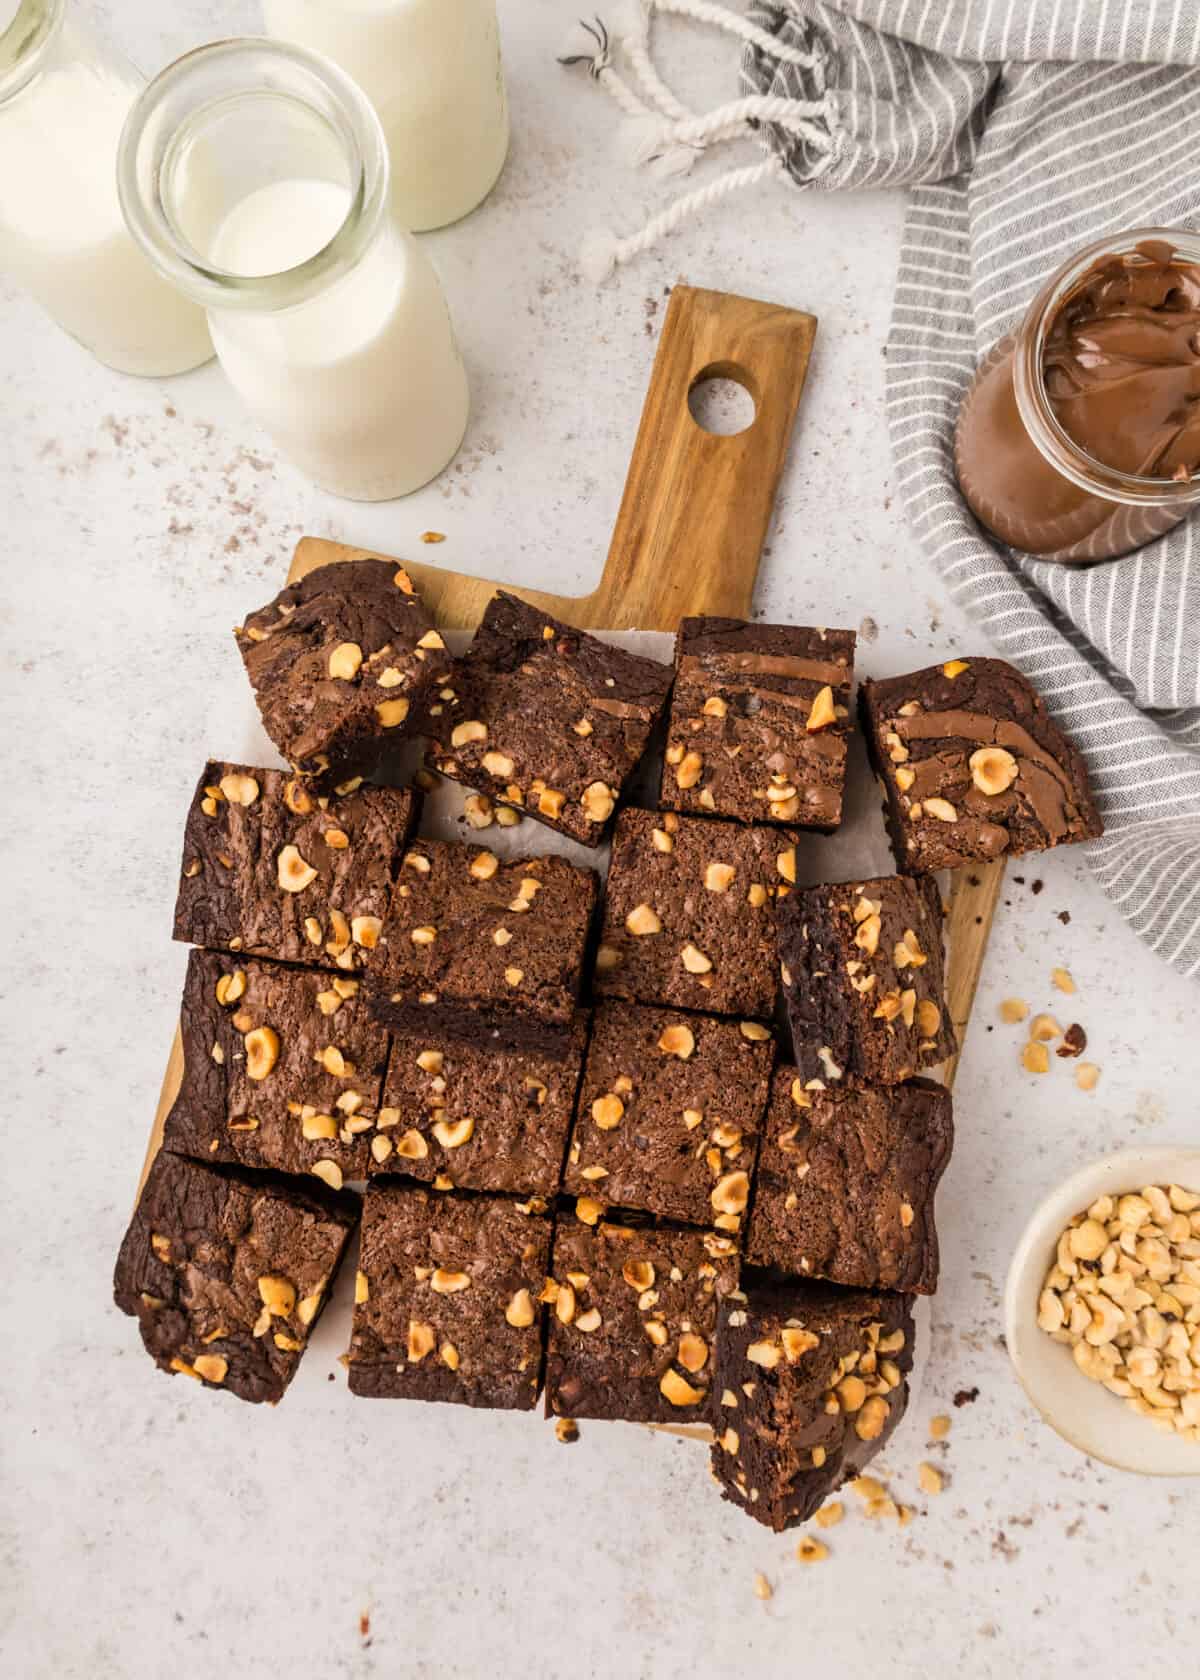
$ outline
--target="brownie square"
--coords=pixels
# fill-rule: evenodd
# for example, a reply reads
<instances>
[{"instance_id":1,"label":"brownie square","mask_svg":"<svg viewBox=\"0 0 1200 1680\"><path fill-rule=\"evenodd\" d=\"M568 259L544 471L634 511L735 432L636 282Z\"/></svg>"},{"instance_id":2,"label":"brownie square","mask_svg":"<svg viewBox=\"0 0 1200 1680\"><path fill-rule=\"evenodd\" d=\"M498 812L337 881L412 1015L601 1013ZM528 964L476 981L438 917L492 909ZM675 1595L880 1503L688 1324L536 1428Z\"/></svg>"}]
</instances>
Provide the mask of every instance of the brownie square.
<instances>
[{"instance_id":1,"label":"brownie square","mask_svg":"<svg viewBox=\"0 0 1200 1680\"><path fill-rule=\"evenodd\" d=\"M713 1232L604 1224L595 1229L570 1219L560 1220L554 1238L546 1382L546 1415L652 1422L711 1422L711 1391L718 1302L738 1285L736 1240Z\"/></svg>"},{"instance_id":2,"label":"brownie square","mask_svg":"<svg viewBox=\"0 0 1200 1680\"><path fill-rule=\"evenodd\" d=\"M250 1402L278 1402L293 1377L312 1328L322 1310L357 1213L356 1199L203 1165L163 1150L155 1156L119 1253L114 1275L114 1299L122 1311L138 1318L144 1345L162 1371L187 1375Z\"/></svg>"},{"instance_id":3,"label":"brownie square","mask_svg":"<svg viewBox=\"0 0 1200 1680\"><path fill-rule=\"evenodd\" d=\"M349 1365L349 1387L360 1396L455 1402L475 1407L531 1410L537 1400L542 1371L542 1296L549 1268L551 1221L502 1198L445 1196L412 1187L375 1182L366 1192Z\"/></svg>"},{"instance_id":4,"label":"brownie square","mask_svg":"<svg viewBox=\"0 0 1200 1680\"><path fill-rule=\"evenodd\" d=\"M178 940L316 967L357 971L378 939L399 862L419 814L419 800L411 791L366 787L339 797L319 798L297 778L274 771L210 761L204 769L188 813L173 936Z\"/></svg>"},{"instance_id":5,"label":"brownie square","mask_svg":"<svg viewBox=\"0 0 1200 1680\"><path fill-rule=\"evenodd\" d=\"M863 684L860 693L862 723L872 764L884 787L886 820L899 869L923 874L969 862L1039 851L1100 836L1104 828L1091 795L1084 759L1049 717L1044 702L1030 683L1006 662L991 658L956 659L909 675Z\"/></svg>"},{"instance_id":6,"label":"brownie square","mask_svg":"<svg viewBox=\"0 0 1200 1680\"><path fill-rule=\"evenodd\" d=\"M661 804L682 812L717 814L744 822L780 821L830 833L841 822L856 636L850 631L748 623L735 619L702 617L683 619L676 641L676 677L662 780Z\"/></svg>"},{"instance_id":7,"label":"brownie square","mask_svg":"<svg viewBox=\"0 0 1200 1680\"><path fill-rule=\"evenodd\" d=\"M493 597L468 652L458 664L453 684L460 697L441 719L444 725L429 748L428 763L442 774L525 811L552 828L592 847L600 843L617 802L644 752L651 731L665 705L672 678L671 668L606 644L503 592Z\"/></svg>"},{"instance_id":8,"label":"brownie square","mask_svg":"<svg viewBox=\"0 0 1200 1680\"><path fill-rule=\"evenodd\" d=\"M762 1118L767 1101L775 1046L769 1030L759 1024L611 1002L597 1006L563 1183L564 1189L588 1206L628 1208L672 1220L737 1232L747 1204Z\"/></svg>"},{"instance_id":9,"label":"brownie square","mask_svg":"<svg viewBox=\"0 0 1200 1680\"><path fill-rule=\"evenodd\" d=\"M760 1150L753 1206L744 1238L747 1263L854 1287L932 1294L937 1288L939 1257L933 1198L954 1144L950 1092L926 1079L877 1089L805 1091L794 1067L777 1067Z\"/></svg>"},{"instance_id":10,"label":"brownie square","mask_svg":"<svg viewBox=\"0 0 1200 1680\"><path fill-rule=\"evenodd\" d=\"M572 1026L565 1057L495 1046L414 1028L394 1035L376 1136L371 1139L371 1172L398 1173L433 1182L439 1190L460 1188L552 1197L558 1188L587 1036L586 1013L580 1012Z\"/></svg>"},{"instance_id":11,"label":"brownie square","mask_svg":"<svg viewBox=\"0 0 1200 1680\"><path fill-rule=\"evenodd\" d=\"M906 1409L915 1338L909 1298L896 1294L838 1290L830 1286L796 1283L752 1287L726 1297L719 1307L714 1391L717 1421L711 1464L724 1496L776 1533L804 1522L842 1482L858 1474L884 1446Z\"/></svg>"},{"instance_id":12,"label":"brownie square","mask_svg":"<svg viewBox=\"0 0 1200 1680\"><path fill-rule=\"evenodd\" d=\"M370 1132L375 1128L388 1049L386 1032L370 1016L356 978L195 950L190 954L182 1006L184 1081L165 1123L164 1142L169 1149L201 1159L317 1176L333 1188L367 1175Z\"/></svg>"},{"instance_id":13,"label":"brownie square","mask_svg":"<svg viewBox=\"0 0 1200 1680\"><path fill-rule=\"evenodd\" d=\"M595 990L604 995L713 1012L768 1017L773 1013L778 983L775 900L796 879L795 836L772 828L748 828L733 823L627 809L618 818L606 891L604 928L596 962Z\"/></svg>"},{"instance_id":14,"label":"brownie square","mask_svg":"<svg viewBox=\"0 0 1200 1680\"><path fill-rule=\"evenodd\" d=\"M564 1053L580 987L584 949L598 890L597 874L552 855L500 861L493 852L467 844L421 840L405 853L378 952L372 963L368 989L376 1015L393 1028L471 1036L486 1029L521 1047Z\"/></svg>"},{"instance_id":15,"label":"brownie square","mask_svg":"<svg viewBox=\"0 0 1200 1680\"><path fill-rule=\"evenodd\" d=\"M269 604L250 614L235 634L267 735L299 774L314 778L324 790L353 776L373 774L401 738L417 725L447 679L451 659L405 568L383 560L365 559L321 566L281 591Z\"/></svg>"},{"instance_id":16,"label":"brownie square","mask_svg":"<svg viewBox=\"0 0 1200 1680\"><path fill-rule=\"evenodd\" d=\"M941 902L933 880L894 876L863 881L822 885L793 892L778 904L779 947L783 987L800 1078L806 1089L899 1084L955 1053L956 1039L945 1008Z\"/></svg>"}]
</instances>

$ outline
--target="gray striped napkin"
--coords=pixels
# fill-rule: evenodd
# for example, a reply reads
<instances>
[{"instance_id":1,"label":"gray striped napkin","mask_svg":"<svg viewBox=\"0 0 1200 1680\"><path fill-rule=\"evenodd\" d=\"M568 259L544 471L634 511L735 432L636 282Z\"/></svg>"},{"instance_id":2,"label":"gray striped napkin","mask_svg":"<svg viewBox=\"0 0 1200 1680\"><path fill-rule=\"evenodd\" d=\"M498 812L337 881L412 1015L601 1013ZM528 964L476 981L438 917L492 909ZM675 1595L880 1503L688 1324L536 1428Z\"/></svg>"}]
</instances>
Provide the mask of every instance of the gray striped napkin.
<instances>
[{"instance_id":1,"label":"gray striped napkin","mask_svg":"<svg viewBox=\"0 0 1200 1680\"><path fill-rule=\"evenodd\" d=\"M983 537L956 490L951 451L953 421L979 355L1016 325L1047 275L1088 241L1141 225L1196 227L1200 219L1200 0L839 0L755 0L749 19L814 63L787 63L751 44L742 71L745 91L825 103L817 137L767 125L762 138L800 184L829 188L912 187L887 356L887 404L899 490L912 521L955 598L981 623L1000 652L1028 675L1087 758L1107 832L1087 849L1093 872L1133 927L1162 957L1189 977L1200 973L1200 557L1194 519L1130 557L1094 568L1061 567L1002 550Z\"/></svg>"}]
</instances>

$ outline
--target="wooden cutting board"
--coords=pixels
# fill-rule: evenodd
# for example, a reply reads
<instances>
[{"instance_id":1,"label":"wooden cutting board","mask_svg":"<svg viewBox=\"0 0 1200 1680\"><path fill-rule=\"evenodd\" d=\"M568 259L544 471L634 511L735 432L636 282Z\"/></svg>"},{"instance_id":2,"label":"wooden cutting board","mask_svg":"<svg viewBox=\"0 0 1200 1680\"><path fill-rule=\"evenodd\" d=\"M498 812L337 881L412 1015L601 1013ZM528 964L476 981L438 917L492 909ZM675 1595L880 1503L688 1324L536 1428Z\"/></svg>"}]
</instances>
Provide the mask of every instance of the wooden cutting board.
<instances>
[{"instance_id":1,"label":"wooden cutting board","mask_svg":"<svg viewBox=\"0 0 1200 1680\"><path fill-rule=\"evenodd\" d=\"M672 291L607 562L597 589L588 596L568 597L503 585L507 589L579 628L675 631L681 617L693 613L749 617L760 560L818 323L812 315L745 298L680 285ZM1001 863L956 872L949 912L948 1008L962 1045L1004 870ZM491 582L403 558L443 629L474 629L497 585ZM752 424L733 436L704 431L691 416L688 399L694 387L711 378L731 378L747 389L757 408ZM296 550L287 580L293 581L319 565L378 554L317 538L304 538ZM161 1143L163 1122L178 1092L183 1070L182 1041L177 1031L166 1071L142 1177ZM946 1083L953 1083L957 1059L946 1068Z\"/></svg>"}]
</instances>

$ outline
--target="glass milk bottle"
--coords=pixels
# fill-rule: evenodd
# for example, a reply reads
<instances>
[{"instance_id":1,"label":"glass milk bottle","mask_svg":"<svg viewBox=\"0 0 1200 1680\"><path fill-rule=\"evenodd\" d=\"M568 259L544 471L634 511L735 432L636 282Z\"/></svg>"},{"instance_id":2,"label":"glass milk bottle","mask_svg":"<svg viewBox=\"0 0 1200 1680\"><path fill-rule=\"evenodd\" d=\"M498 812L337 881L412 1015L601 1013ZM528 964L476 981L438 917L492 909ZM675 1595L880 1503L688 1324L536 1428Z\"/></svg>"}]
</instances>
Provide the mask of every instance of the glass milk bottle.
<instances>
[{"instance_id":1,"label":"glass milk bottle","mask_svg":"<svg viewBox=\"0 0 1200 1680\"><path fill-rule=\"evenodd\" d=\"M130 116L121 147L119 177L122 204L131 230L158 266L207 310L217 355L247 408L297 466L320 487L346 498L371 502L409 494L440 472L457 451L469 416L467 379L437 275L417 242L398 227L390 211L387 149L377 115L357 86L329 60L299 48L263 40L234 40L203 47L181 58L151 83Z\"/></svg>"},{"instance_id":2,"label":"glass milk bottle","mask_svg":"<svg viewBox=\"0 0 1200 1680\"><path fill-rule=\"evenodd\" d=\"M263 0L268 33L324 53L350 74L374 101L391 151L394 210L402 226L414 231L429 230L461 219L487 196L501 172L509 144L509 123L495 0Z\"/></svg>"},{"instance_id":3,"label":"glass milk bottle","mask_svg":"<svg viewBox=\"0 0 1200 1680\"><path fill-rule=\"evenodd\" d=\"M116 187L116 157L122 126L145 81L62 0L22 0L15 8L0 1L0 22L12 16L0 39L0 268L22 286L59 324L104 363L120 372L153 376L176 374L206 362L213 353L204 313L155 271L130 237L122 219Z\"/></svg>"}]
</instances>

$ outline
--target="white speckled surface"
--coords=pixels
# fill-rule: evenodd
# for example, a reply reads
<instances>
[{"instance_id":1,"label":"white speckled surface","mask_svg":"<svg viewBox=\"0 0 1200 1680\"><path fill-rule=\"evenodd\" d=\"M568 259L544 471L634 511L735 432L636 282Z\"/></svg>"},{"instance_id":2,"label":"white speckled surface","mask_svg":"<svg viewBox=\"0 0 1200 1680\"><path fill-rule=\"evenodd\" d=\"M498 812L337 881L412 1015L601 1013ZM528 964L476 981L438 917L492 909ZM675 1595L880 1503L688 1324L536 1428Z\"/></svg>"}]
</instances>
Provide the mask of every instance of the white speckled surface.
<instances>
[{"instance_id":1,"label":"white speckled surface","mask_svg":"<svg viewBox=\"0 0 1200 1680\"><path fill-rule=\"evenodd\" d=\"M999 919L957 1093L959 1144L941 1202L945 1277L921 1408L890 1447L885 1467L919 1516L903 1533L850 1515L815 1569L715 1497L701 1448L633 1427L589 1425L571 1449L531 1418L350 1401L336 1359L345 1331L327 1314L303 1380L277 1412L247 1407L154 1373L108 1288L175 1017L185 953L168 939L182 811L200 761L240 742L246 706L229 626L279 585L294 538L309 530L535 585L590 587L607 546L668 285L678 277L809 307L822 318L818 349L757 600L764 614L810 622L880 624L863 664L881 672L980 644L950 607L894 508L881 408L881 362L902 206L881 195L834 203L769 189L719 211L597 295L576 279L573 258L585 226L610 219L626 230L663 189L631 181L610 156L611 106L552 62L573 7L562 0L509 0L502 6L516 131L512 159L496 197L468 223L433 238L473 372L476 409L462 457L442 481L409 502L363 510L309 490L241 418L215 369L157 386L102 371L7 289L0 318L0 494L5 515L4 704L11 793L1 841L9 945L2 1030L16 1097L8 1117L0 1667L20 1680L149 1680L153 1676L550 1676L924 1672L932 1647L944 1671L979 1677L1086 1665L1151 1670L1194 1650L1200 1506L1188 1485L1141 1482L1086 1462L1036 1421L999 1344L1005 1265L1030 1203L1079 1162L1123 1144L1196 1140L1195 991L1143 951L1070 853L1016 868ZM998 999L1014 993L1083 1023L1104 1076L1094 1095L1079 1093L1064 1062L1042 1081L1018 1070L1016 1029L993 1026ZM126 0L112 26L143 68L254 20L250 5ZM711 40L680 26L677 84L716 94L732 80L728 61L702 62ZM917 1495L916 1466L927 1455L949 1472L939 1500ZM925 1447L927 1417L945 1407L955 1420L945 1447ZM1048 985L1060 961L1080 982L1070 1010ZM751 1587L761 1569L777 1590L763 1605ZM416 549L425 528L447 533L441 549Z\"/></svg>"}]
</instances>

